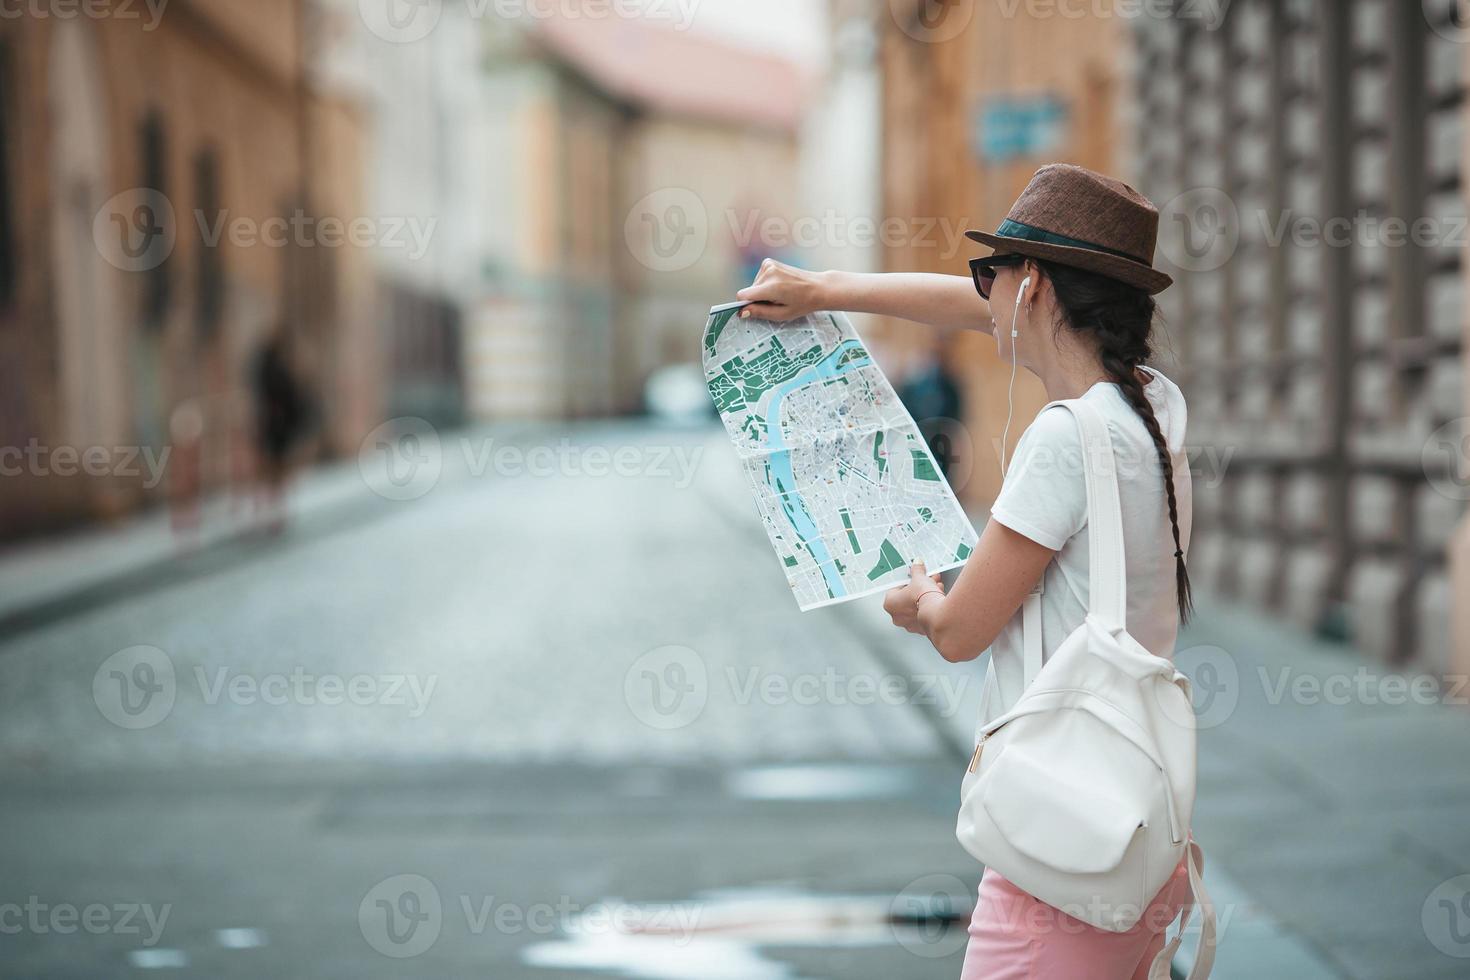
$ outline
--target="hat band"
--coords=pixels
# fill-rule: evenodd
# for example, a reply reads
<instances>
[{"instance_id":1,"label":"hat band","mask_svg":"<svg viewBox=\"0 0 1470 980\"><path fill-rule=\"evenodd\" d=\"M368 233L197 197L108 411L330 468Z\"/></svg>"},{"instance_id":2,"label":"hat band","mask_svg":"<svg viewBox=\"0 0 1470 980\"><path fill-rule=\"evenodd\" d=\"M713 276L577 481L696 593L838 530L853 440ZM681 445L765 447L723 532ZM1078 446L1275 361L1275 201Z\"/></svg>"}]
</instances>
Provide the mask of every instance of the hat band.
<instances>
[{"instance_id":1,"label":"hat band","mask_svg":"<svg viewBox=\"0 0 1470 980\"><path fill-rule=\"evenodd\" d=\"M1113 255L1146 265L1152 265L1149 261L1132 254L1083 240L1072 238L1051 232L1010 219L1005 219L996 233L997 237L1022 239L1039 243L1085 249Z\"/></svg>"}]
</instances>

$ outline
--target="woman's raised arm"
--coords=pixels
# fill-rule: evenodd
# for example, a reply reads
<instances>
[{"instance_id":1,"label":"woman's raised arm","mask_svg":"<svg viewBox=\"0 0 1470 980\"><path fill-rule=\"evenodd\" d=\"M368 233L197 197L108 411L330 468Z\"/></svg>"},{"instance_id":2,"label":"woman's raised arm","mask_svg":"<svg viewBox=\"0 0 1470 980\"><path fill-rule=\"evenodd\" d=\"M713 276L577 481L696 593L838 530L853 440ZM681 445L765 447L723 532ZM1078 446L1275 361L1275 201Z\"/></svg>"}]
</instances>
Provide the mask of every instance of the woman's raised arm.
<instances>
[{"instance_id":1,"label":"woman's raised arm","mask_svg":"<svg viewBox=\"0 0 1470 980\"><path fill-rule=\"evenodd\" d=\"M924 273L863 274L836 271L811 273L767 258L753 284L737 293L737 298L753 303L741 313L781 322L824 309L898 317L933 326L993 332L989 304L979 296L971 280L966 277Z\"/></svg>"}]
</instances>

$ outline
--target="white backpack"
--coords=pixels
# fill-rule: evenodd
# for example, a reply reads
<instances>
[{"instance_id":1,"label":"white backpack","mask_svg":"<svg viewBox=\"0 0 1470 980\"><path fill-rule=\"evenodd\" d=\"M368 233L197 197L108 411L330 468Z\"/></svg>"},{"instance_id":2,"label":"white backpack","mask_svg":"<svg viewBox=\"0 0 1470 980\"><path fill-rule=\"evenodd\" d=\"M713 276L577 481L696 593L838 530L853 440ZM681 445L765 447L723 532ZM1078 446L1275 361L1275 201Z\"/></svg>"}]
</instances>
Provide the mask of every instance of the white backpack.
<instances>
[{"instance_id":1,"label":"white backpack","mask_svg":"<svg viewBox=\"0 0 1470 980\"><path fill-rule=\"evenodd\" d=\"M1086 619L1043 664L1039 586L1023 606L1024 691L1013 707L981 728L963 788L956 836L967 851L1034 897L1098 928L1119 933L1133 927L1184 858L1194 899L1201 912L1201 938L1190 980L1206 980L1215 956L1215 911L1201 883L1202 851L1189 837L1196 778L1195 717L1188 678L1168 660L1151 654L1126 632L1126 575L1122 521L1112 442L1105 420L1091 404L1074 400L1054 403L1071 411L1081 431L1088 507L1091 605ZM1181 940L1176 936L1150 966L1149 980L1170 980L1170 964ZM1179 933L1189 921L1187 904Z\"/></svg>"}]
</instances>

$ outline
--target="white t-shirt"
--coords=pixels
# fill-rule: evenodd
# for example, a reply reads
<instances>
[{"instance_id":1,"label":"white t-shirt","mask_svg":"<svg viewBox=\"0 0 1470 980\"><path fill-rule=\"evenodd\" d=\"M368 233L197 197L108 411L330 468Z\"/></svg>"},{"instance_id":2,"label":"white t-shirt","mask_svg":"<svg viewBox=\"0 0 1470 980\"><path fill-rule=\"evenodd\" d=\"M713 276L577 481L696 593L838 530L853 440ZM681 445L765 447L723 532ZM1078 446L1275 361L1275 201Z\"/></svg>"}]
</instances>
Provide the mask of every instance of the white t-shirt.
<instances>
[{"instance_id":1,"label":"white t-shirt","mask_svg":"<svg viewBox=\"0 0 1470 980\"><path fill-rule=\"evenodd\" d=\"M991 515L995 521L1059 553L1045 571L1041 610L1044 659L1084 622L1089 594L1089 536L1081 438L1073 415L1055 405L1042 411L1021 437ZM1155 447L1145 425L1116 384L1100 382L1081 396L1106 418L1113 443L1121 502L1127 578L1127 632L1155 655L1171 658L1179 627L1173 539L1162 472ZM1171 452L1182 541L1187 550L1192 514L1192 486L1184 445L1187 407L1178 386L1152 369L1145 390ZM1022 614L1019 609L992 645L980 725L1007 711L1023 690Z\"/></svg>"}]
</instances>

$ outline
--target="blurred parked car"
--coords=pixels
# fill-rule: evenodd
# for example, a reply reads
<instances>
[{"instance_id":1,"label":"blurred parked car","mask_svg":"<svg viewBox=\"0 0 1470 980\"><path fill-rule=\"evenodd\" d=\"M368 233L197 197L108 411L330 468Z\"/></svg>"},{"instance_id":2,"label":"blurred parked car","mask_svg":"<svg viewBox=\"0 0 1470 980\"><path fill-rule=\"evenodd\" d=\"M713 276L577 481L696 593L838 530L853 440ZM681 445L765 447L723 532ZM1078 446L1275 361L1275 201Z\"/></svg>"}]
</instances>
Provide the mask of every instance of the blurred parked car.
<instances>
[{"instance_id":1,"label":"blurred parked car","mask_svg":"<svg viewBox=\"0 0 1470 980\"><path fill-rule=\"evenodd\" d=\"M702 424L715 417L714 407L701 368L692 364L681 364L660 368L652 373L645 384L644 395L644 407L648 414L661 421L684 425Z\"/></svg>"}]
</instances>

